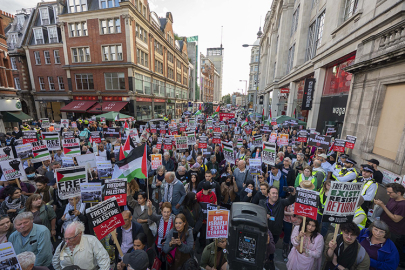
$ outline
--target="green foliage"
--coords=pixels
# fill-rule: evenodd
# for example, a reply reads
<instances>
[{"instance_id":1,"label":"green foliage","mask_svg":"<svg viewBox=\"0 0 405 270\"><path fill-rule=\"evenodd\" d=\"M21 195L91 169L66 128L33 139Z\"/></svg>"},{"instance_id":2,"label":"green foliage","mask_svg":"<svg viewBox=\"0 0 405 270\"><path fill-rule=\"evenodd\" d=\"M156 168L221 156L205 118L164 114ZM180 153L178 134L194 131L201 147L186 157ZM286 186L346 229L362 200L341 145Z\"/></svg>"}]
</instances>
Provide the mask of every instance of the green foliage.
<instances>
[{"instance_id":1,"label":"green foliage","mask_svg":"<svg viewBox=\"0 0 405 270\"><path fill-rule=\"evenodd\" d=\"M231 98L230 94L228 94L222 97L222 102L225 104L231 104Z\"/></svg>"}]
</instances>

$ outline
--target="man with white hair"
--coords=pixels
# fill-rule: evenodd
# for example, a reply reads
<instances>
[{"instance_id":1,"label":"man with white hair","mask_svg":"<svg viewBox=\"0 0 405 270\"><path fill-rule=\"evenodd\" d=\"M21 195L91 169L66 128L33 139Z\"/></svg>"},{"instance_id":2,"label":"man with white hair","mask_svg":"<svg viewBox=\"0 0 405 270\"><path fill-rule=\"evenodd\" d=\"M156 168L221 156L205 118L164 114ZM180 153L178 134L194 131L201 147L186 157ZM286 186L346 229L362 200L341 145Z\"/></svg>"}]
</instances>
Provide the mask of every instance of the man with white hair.
<instances>
[{"instance_id":1,"label":"man with white hair","mask_svg":"<svg viewBox=\"0 0 405 270\"><path fill-rule=\"evenodd\" d=\"M177 178L176 180L175 173L173 172L168 172L165 174L165 178L166 184L163 198L163 202L170 202L172 206L172 208L173 214L177 215L179 213L179 209L181 205L185 198L186 194L184 186Z\"/></svg>"},{"instance_id":2,"label":"man with white hair","mask_svg":"<svg viewBox=\"0 0 405 270\"><path fill-rule=\"evenodd\" d=\"M246 169L246 162L243 160L239 160L237 166L239 167L234 170L233 175L235 178L236 183L238 187L238 190L237 195L240 196L240 194L243 189L243 184L245 184L247 180L252 180L252 176L249 172L249 169Z\"/></svg>"},{"instance_id":3,"label":"man with white hair","mask_svg":"<svg viewBox=\"0 0 405 270\"><path fill-rule=\"evenodd\" d=\"M40 266L34 266L36 258L35 254L34 253L30 251L25 251L27 252L23 252L17 255L17 259L22 269L23 270L49 270L49 268L48 267Z\"/></svg>"},{"instance_id":4,"label":"man with white hair","mask_svg":"<svg viewBox=\"0 0 405 270\"><path fill-rule=\"evenodd\" d=\"M175 169L173 160L170 157L170 156L169 152L164 152L163 156L162 165L165 166L166 170L169 171L174 171L174 169Z\"/></svg>"},{"instance_id":5,"label":"man with white hair","mask_svg":"<svg viewBox=\"0 0 405 270\"><path fill-rule=\"evenodd\" d=\"M84 232L85 228L83 223L79 221L74 221L68 225L65 231L64 238L61 244L59 244L55 251L52 261L53 266L55 270L61 270L66 267L74 265L78 266L82 269L90 270L94 270L98 269L103 270L110 270L110 259L108 253L100 242L95 236L89 235L85 235Z\"/></svg>"},{"instance_id":6,"label":"man with white hair","mask_svg":"<svg viewBox=\"0 0 405 270\"><path fill-rule=\"evenodd\" d=\"M35 266L51 266L52 262L52 250L51 235L49 230L46 226L33 223L34 217L31 212L21 212L13 221L16 231L11 234L9 238L9 242L13 244L14 249L17 254L27 251L31 251L36 255Z\"/></svg>"}]
</instances>

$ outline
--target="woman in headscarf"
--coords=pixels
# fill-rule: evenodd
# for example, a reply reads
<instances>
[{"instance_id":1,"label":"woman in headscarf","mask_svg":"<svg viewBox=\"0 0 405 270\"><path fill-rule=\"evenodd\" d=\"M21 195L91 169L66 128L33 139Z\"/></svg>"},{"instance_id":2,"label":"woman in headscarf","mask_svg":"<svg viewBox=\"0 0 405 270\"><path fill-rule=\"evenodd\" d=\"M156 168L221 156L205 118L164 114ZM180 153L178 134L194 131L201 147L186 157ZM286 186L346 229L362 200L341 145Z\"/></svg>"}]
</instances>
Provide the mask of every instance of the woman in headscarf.
<instances>
[{"instance_id":1,"label":"woman in headscarf","mask_svg":"<svg viewBox=\"0 0 405 270\"><path fill-rule=\"evenodd\" d=\"M25 204L27 197L23 195L21 189L17 187L10 185L6 187L5 186L5 191L4 191L6 196L5 200L2 202L0 211L0 215L8 215L11 221L13 222L14 218L18 215L19 211L25 206Z\"/></svg>"}]
</instances>

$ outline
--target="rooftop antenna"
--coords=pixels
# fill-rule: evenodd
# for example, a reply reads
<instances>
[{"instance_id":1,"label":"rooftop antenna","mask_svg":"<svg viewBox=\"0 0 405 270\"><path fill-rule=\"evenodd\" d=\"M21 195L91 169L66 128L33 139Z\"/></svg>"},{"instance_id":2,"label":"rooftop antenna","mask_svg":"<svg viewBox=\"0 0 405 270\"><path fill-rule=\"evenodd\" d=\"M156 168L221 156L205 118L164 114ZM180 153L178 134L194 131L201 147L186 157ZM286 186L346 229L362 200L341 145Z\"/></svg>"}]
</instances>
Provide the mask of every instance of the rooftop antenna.
<instances>
[{"instance_id":1,"label":"rooftop antenna","mask_svg":"<svg viewBox=\"0 0 405 270\"><path fill-rule=\"evenodd\" d=\"M222 45L223 31L223 26L221 26L221 46L220 46L222 50Z\"/></svg>"}]
</instances>

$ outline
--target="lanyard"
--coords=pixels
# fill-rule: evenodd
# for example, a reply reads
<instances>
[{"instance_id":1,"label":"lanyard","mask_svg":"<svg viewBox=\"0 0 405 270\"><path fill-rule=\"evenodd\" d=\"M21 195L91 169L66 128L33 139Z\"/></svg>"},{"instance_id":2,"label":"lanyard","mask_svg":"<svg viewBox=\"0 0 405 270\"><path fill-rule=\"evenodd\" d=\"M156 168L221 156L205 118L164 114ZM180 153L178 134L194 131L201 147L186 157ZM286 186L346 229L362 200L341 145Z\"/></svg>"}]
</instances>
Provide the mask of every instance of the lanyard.
<instances>
[{"instance_id":1,"label":"lanyard","mask_svg":"<svg viewBox=\"0 0 405 270\"><path fill-rule=\"evenodd\" d=\"M270 215L272 216L272 210L269 206L269 203L267 202L266 204L269 211L270 211Z\"/></svg>"}]
</instances>

